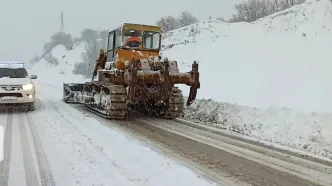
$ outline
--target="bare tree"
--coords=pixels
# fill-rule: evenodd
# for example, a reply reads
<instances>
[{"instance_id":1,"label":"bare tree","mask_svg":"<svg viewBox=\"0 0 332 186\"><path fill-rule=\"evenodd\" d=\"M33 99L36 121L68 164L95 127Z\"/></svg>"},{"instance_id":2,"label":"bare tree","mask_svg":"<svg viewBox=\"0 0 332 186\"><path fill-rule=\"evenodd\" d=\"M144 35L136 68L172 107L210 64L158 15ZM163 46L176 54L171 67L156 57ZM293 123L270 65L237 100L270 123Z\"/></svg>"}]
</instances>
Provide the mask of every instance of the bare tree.
<instances>
[{"instance_id":1,"label":"bare tree","mask_svg":"<svg viewBox=\"0 0 332 186\"><path fill-rule=\"evenodd\" d=\"M180 27L188 26L189 25L199 22L198 18L197 18L191 13L187 11L185 11L181 13L178 19Z\"/></svg>"},{"instance_id":2,"label":"bare tree","mask_svg":"<svg viewBox=\"0 0 332 186\"><path fill-rule=\"evenodd\" d=\"M40 59L41 58L37 55L35 55L35 57L29 60L30 64L33 64L39 61Z\"/></svg>"},{"instance_id":3,"label":"bare tree","mask_svg":"<svg viewBox=\"0 0 332 186\"><path fill-rule=\"evenodd\" d=\"M59 32L51 36L51 42L53 45L53 47L61 44L65 46L68 50L71 50L72 49L74 44L73 41L72 36L69 34L67 34Z\"/></svg>"},{"instance_id":4,"label":"bare tree","mask_svg":"<svg viewBox=\"0 0 332 186\"><path fill-rule=\"evenodd\" d=\"M43 47L43 53L45 54L50 52L55 46L56 45L51 42L47 42L49 43L45 43Z\"/></svg>"},{"instance_id":5,"label":"bare tree","mask_svg":"<svg viewBox=\"0 0 332 186\"><path fill-rule=\"evenodd\" d=\"M86 77L92 77L92 74L94 66L98 57L98 52L103 46L102 42L98 42L97 40L95 40L88 42L85 46L85 51L81 56L82 62L76 63L73 70L73 74L78 74L83 75Z\"/></svg>"},{"instance_id":6,"label":"bare tree","mask_svg":"<svg viewBox=\"0 0 332 186\"><path fill-rule=\"evenodd\" d=\"M283 9L289 8L295 5L300 4L305 2L305 0L280 0L280 4L281 4Z\"/></svg>"},{"instance_id":7,"label":"bare tree","mask_svg":"<svg viewBox=\"0 0 332 186\"><path fill-rule=\"evenodd\" d=\"M172 16L169 15L169 16L164 17L160 19L155 23L162 28L163 32L165 32L179 28L178 27L178 22L176 18Z\"/></svg>"},{"instance_id":8,"label":"bare tree","mask_svg":"<svg viewBox=\"0 0 332 186\"><path fill-rule=\"evenodd\" d=\"M81 33L81 38L83 41L90 42L96 40L98 37L98 32L92 29L84 29Z\"/></svg>"},{"instance_id":9,"label":"bare tree","mask_svg":"<svg viewBox=\"0 0 332 186\"><path fill-rule=\"evenodd\" d=\"M238 12L238 17L239 17L241 21L250 22L256 21L257 20L270 14L269 9L269 5L268 1L262 0L250 0L247 2L236 5L235 6Z\"/></svg>"},{"instance_id":10,"label":"bare tree","mask_svg":"<svg viewBox=\"0 0 332 186\"><path fill-rule=\"evenodd\" d=\"M45 61L47 61L49 63L55 65L56 67L59 63L58 59L55 57L50 53L49 53L44 57Z\"/></svg>"},{"instance_id":11,"label":"bare tree","mask_svg":"<svg viewBox=\"0 0 332 186\"><path fill-rule=\"evenodd\" d=\"M170 31L166 29L168 28L168 26L165 20L165 18L160 18L156 23L156 25L160 26L163 31L164 32Z\"/></svg>"},{"instance_id":12,"label":"bare tree","mask_svg":"<svg viewBox=\"0 0 332 186\"><path fill-rule=\"evenodd\" d=\"M247 0L249 1L245 2L235 5L235 7L237 11L237 13L233 15L229 22L252 22L269 15L274 13L291 7L297 4L299 4L305 2L305 0Z\"/></svg>"},{"instance_id":13,"label":"bare tree","mask_svg":"<svg viewBox=\"0 0 332 186\"><path fill-rule=\"evenodd\" d=\"M78 46L80 44L81 40L81 38L74 38L73 41L74 46Z\"/></svg>"},{"instance_id":14,"label":"bare tree","mask_svg":"<svg viewBox=\"0 0 332 186\"><path fill-rule=\"evenodd\" d=\"M173 16L167 16L165 19L165 20L168 25L168 29L171 30L177 29L179 27L178 20Z\"/></svg>"},{"instance_id":15,"label":"bare tree","mask_svg":"<svg viewBox=\"0 0 332 186\"><path fill-rule=\"evenodd\" d=\"M103 30L99 32L99 35L101 39L107 39L108 37L109 31L107 30Z\"/></svg>"},{"instance_id":16,"label":"bare tree","mask_svg":"<svg viewBox=\"0 0 332 186\"><path fill-rule=\"evenodd\" d=\"M220 21L227 22L223 17L217 17L216 19Z\"/></svg>"},{"instance_id":17,"label":"bare tree","mask_svg":"<svg viewBox=\"0 0 332 186\"><path fill-rule=\"evenodd\" d=\"M271 0L270 3L271 12L277 12L282 10L281 5L281 4L280 0Z\"/></svg>"}]
</instances>

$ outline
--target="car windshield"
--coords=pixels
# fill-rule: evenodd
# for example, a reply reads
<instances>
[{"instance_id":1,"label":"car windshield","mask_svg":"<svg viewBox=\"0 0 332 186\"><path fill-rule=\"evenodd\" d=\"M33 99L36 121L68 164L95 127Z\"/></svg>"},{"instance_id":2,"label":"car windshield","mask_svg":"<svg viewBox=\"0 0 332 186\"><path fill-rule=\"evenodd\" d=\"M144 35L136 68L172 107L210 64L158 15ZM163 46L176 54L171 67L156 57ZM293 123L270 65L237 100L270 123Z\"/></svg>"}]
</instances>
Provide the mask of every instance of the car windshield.
<instances>
[{"instance_id":1,"label":"car windshield","mask_svg":"<svg viewBox=\"0 0 332 186\"><path fill-rule=\"evenodd\" d=\"M11 78L25 78L29 75L28 74L25 68L14 69L8 68L0 68L0 78L8 77Z\"/></svg>"}]
</instances>

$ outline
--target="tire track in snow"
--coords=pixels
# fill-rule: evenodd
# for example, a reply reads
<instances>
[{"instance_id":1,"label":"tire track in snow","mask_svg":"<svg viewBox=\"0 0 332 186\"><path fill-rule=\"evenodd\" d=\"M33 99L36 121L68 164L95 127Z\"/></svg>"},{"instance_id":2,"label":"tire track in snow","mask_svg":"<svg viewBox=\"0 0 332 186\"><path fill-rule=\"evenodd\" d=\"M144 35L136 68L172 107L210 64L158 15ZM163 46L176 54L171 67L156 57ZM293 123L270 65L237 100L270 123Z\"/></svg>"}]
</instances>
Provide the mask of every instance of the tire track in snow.
<instances>
[{"instance_id":1,"label":"tire track in snow","mask_svg":"<svg viewBox=\"0 0 332 186\"><path fill-rule=\"evenodd\" d=\"M24 125L24 119L23 117L24 115L20 113L18 113L19 129L20 132L21 146L23 154L24 165L25 173L26 184L35 186L40 185L38 179L36 172L36 167L35 167L32 155L30 146L29 145L29 141L27 133L28 132L26 127Z\"/></svg>"},{"instance_id":2,"label":"tire track in snow","mask_svg":"<svg viewBox=\"0 0 332 186\"><path fill-rule=\"evenodd\" d=\"M35 147L35 152L37 157L42 186L55 186L56 184L53 177L52 172L51 172L49 163L45 154L43 150L43 147L40 140L36 126L33 123L31 117L28 113L24 114L26 115L29 127L32 135L34 147Z\"/></svg>"},{"instance_id":3,"label":"tire track in snow","mask_svg":"<svg viewBox=\"0 0 332 186\"><path fill-rule=\"evenodd\" d=\"M13 112L12 114L11 112L7 114L7 122L5 128L4 147L4 158L2 162L0 162L0 185L3 186L8 186L8 182L10 165L11 150L12 144L12 130L13 116Z\"/></svg>"},{"instance_id":4,"label":"tire track in snow","mask_svg":"<svg viewBox=\"0 0 332 186\"><path fill-rule=\"evenodd\" d=\"M87 141L104 159L112 164L112 166L119 170L122 174L123 175L126 177L127 181L133 182L137 182L140 184L141 184L148 181L148 178L137 176L136 175L132 173L127 171L127 170L117 163L115 159L111 158L108 154L103 151L103 148L94 143L91 138L75 125L67 118L65 118L64 114L60 110L55 102L51 101L48 102L50 106L49 108L51 108L65 121L73 127L76 131L80 133L80 135L86 139Z\"/></svg>"}]
</instances>

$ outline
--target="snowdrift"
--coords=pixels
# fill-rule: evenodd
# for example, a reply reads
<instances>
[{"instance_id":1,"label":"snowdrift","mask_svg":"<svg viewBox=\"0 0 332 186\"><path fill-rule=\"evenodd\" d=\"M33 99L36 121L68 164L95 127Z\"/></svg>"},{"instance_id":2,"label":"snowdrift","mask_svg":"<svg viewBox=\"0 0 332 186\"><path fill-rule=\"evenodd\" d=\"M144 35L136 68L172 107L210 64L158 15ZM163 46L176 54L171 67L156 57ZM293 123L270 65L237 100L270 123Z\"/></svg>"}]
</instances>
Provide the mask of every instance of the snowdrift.
<instances>
[{"instance_id":1,"label":"snowdrift","mask_svg":"<svg viewBox=\"0 0 332 186\"><path fill-rule=\"evenodd\" d=\"M266 109L262 109L251 107L242 106L234 104L215 102L211 100L202 99L197 101L191 106L186 109L184 115L184 119L229 131L251 137L251 139L262 142L269 142L297 149L308 152L311 154L324 156L332 159L332 127L331 123L332 119L332 114L322 113L305 113L287 108L270 107Z\"/></svg>"},{"instance_id":2,"label":"snowdrift","mask_svg":"<svg viewBox=\"0 0 332 186\"><path fill-rule=\"evenodd\" d=\"M330 72L332 55L330 48L332 41L332 3L328 0L313 0L259 20L253 23L236 23L230 24L215 20L209 20L168 32L164 34L162 56L178 61L181 71L188 71L191 67L191 63L195 60L199 61L201 76L201 88L198 92L198 100L190 107L186 108L184 118L249 136L257 140L269 141L332 158L331 134L332 128L329 124L332 120L332 85L332 76ZM86 81L79 77L71 74L74 63L80 62L84 47L83 43L71 51L66 51L63 47L59 46L53 50L52 54L59 58L59 66L48 66L44 60L37 63L33 69L39 76L41 81L49 81L62 88L62 82L77 82ZM185 86L180 86L185 96L189 94L189 88Z\"/></svg>"}]
</instances>

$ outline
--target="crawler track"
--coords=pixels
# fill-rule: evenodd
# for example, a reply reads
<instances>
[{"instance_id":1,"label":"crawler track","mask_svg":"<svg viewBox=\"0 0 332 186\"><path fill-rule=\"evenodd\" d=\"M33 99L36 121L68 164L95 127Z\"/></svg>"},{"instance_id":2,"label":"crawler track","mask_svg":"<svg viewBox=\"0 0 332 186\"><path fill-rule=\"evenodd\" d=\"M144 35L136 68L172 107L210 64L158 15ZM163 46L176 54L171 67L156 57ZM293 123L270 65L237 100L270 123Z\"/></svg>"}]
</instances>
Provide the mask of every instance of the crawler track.
<instances>
[{"instance_id":1,"label":"crawler track","mask_svg":"<svg viewBox=\"0 0 332 186\"><path fill-rule=\"evenodd\" d=\"M127 100L126 89L121 85L115 85L108 83L97 83L95 82L88 85L87 84L87 89L91 89L87 96L91 97L84 103L85 107L90 111L103 117L109 119L124 119L127 117L128 113L126 101Z\"/></svg>"},{"instance_id":2,"label":"crawler track","mask_svg":"<svg viewBox=\"0 0 332 186\"><path fill-rule=\"evenodd\" d=\"M178 118L181 116L184 106L184 99L182 93L182 91L178 88L172 88L171 92L168 94L170 95L169 102L169 107L166 113L163 117L165 119L171 119Z\"/></svg>"}]
</instances>

